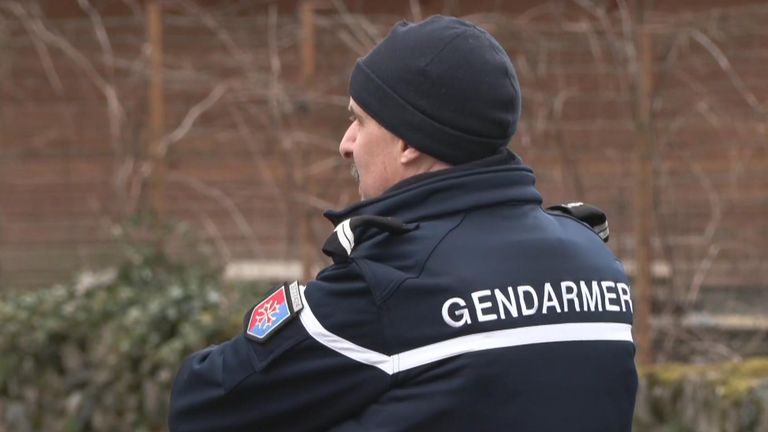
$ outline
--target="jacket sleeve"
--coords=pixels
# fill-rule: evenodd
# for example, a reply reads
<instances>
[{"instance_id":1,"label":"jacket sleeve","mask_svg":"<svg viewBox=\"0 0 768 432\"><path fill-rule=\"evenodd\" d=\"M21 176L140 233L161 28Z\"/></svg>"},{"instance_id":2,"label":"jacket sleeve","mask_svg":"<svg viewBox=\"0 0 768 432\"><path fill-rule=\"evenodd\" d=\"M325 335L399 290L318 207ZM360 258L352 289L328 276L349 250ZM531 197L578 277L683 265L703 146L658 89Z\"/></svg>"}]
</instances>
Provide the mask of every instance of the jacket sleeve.
<instances>
[{"instance_id":1,"label":"jacket sleeve","mask_svg":"<svg viewBox=\"0 0 768 432\"><path fill-rule=\"evenodd\" d=\"M171 395L169 429L173 432L214 431L290 431L323 430L351 417L375 401L389 387L390 375L375 367L358 362L327 347L313 338L304 327L299 317L295 317L264 343L254 342L242 334L225 343L193 354L185 361L177 375ZM334 328L341 326L360 332L368 328L370 335L376 332L377 314L375 310L358 310L374 304L370 300L370 291L351 264L334 266L320 274L306 289L308 299L324 308L333 307ZM350 306L356 307L353 311L344 312Z\"/></svg>"}]
</instances>

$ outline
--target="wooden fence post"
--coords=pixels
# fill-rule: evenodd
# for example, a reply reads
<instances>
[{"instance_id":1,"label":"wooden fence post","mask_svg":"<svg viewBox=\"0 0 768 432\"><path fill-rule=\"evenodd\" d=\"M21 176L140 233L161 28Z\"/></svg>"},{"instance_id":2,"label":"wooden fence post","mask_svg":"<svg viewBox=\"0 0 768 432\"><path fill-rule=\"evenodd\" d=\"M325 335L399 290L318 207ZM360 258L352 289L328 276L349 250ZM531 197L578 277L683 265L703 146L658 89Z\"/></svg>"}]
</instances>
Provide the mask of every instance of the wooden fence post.
<instances>
[{"instance_id":1,"label":"wooden fence post","mask_svg":"<svg viewBox=\"0 0 768 432\"><path fill-rule=\"evenodd\" d=\"M301 77L304 91L309 91L312 85L316 68L315 18L315 0L301 0L299 7L299 13L301 24ZM301 249L302 277L306 282L314 277L315 252L316 248L315 241L312 231L312 222L314 210L307 203L302 203L300 216L301 232ZM308 196L313 195L313 187L311 182L307 181L306 173L300 168L299 189ZM310 156L302 149L300 159L302 164L306 163Z\"/></svg>"},{"instance_id":2,"label":"wooden fence post","mask_svg":"<svg viewBox=\"0 0 768 432\"><path fill-rule=\"evenodd\" d=\"M148 151L150 166L149 190L148 192L150 208L157 223L162 223L166 209L165 196L165 158L166 150L164 145L165 133L165 107L163 77L163 20L162 7L157 0L149 0L146 7L147 35L150 51L149 88L148 101L149 124L148 139Z\"/></svg>"},{"instance_id":3,"label":"wooden fence post","mask_svg":"<svg viewBox=\"0 0 768 432\"><path fill-rule=\"evenodd\" d=\"M653 341L651 324L652 308L652 275L651 271L652 255L652 224L654 200L653 191L653 175L654 139L652 127L653 69L653 44L652 35L641 16L648 11L640 11L641 18L638 33L638 57L636 124L637 136L634 163L635 244L636 270L634 285L636 298L635 319L635 337L638 348L638 363L645 365L653 362Z\"/></svg>"}]
</instances>

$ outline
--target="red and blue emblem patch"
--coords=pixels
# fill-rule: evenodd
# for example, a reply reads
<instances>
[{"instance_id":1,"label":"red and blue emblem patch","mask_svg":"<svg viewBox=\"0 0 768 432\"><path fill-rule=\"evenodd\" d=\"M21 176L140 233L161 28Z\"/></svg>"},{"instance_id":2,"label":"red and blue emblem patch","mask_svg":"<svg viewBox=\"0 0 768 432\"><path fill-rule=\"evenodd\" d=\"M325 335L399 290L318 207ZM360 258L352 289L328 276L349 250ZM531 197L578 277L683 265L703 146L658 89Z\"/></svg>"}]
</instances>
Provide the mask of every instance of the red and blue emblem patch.
<instances>
[{"instance_id":1,"label":"red and blue emblem patch","mask_svg":"<svg viewBox=\"0 0 768 432\"><path fill-rule=\"evenodd\" d=\"M292 319L303 306L299 289L298 282L294 282L289 285L285 284L275 290L251 310L249 319L245 330L248 337L258 342L264 342L281 327Z\"/></svg>"}]
</instances>

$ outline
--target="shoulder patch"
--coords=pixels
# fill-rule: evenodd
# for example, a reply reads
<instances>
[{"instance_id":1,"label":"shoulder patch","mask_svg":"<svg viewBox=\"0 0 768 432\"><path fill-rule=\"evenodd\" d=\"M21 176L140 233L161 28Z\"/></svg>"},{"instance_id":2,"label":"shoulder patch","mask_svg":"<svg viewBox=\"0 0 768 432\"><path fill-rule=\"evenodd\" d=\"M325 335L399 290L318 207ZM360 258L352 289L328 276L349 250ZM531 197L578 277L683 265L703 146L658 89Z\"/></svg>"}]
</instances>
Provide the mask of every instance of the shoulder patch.
<instances>
[{"instance_id":1,"label":"shoulder patch","mask_svg":"<svg viewBox=\"0 0 768 432\"><path fill-rule=\"evenodd\" d=\"M263 300L256 305L246 314L245 327L245 333L248 338L257 342L263 343L276 333L282 327L294 318L303 307L298 282L295 281L289 284L285 283L275 289Z\"/></svg>"}]
</instances>

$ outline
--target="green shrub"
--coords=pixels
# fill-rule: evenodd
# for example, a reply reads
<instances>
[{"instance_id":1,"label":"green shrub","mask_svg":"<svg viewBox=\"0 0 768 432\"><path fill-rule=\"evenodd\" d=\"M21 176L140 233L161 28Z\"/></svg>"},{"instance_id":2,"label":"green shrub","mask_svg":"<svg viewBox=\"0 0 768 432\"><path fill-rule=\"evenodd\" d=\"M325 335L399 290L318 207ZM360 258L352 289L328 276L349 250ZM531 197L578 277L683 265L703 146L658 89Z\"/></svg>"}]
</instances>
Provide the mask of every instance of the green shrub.
<instances>
[{"instance_id":1,"label":"green shrub","mask_svg":"<svg viewBox=\"0 0 768 432\"><path fill-rule=\"evenodd\" d=\"M740 362L697 365L675 363L655 365L642 371L640 390L636 407L635 428L636 432L768 432L768 358L752 358Z\"/></svg>"},{"instance_id":2,"label":"green shrub","mask_svg":"<svg viewBox=\"0 0 768 432\"><path fill-rule=\"evenodd\" d=\"M253 303L264 289L223 289L217 274L175 265L161 256L149 255L122 267L111 281L84 288L74 284L3 298L0 304L0 416L0 431L165 431L168 397L175 373L183 359L192 352L229 338L241 330L242 317L247 303Z\"/></svg>"}]
</instances>

